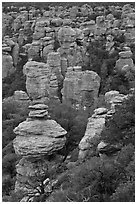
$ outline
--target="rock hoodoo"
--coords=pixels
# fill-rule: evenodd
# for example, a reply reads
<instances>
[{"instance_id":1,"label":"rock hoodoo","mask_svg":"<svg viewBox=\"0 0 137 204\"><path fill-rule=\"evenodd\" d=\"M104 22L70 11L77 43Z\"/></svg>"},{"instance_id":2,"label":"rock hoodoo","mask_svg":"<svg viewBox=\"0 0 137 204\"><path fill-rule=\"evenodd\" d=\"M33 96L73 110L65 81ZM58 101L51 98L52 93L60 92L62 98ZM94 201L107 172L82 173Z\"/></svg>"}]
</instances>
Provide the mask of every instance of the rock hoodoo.
<instances>
[{"instance_id":1,"label":"rock hoodoo","mask_svg":"<svg viewBox=\"0 0 137 204\"><path fill-rule=\"evenodd\" d=\"M21 190L29 192L29 193L34 191L34 186L36 185L38 178L36 178L36 174L39 173L39 176L46 172L47 166L52 164L52 161L47 159L52 155L54 155L54 160L56 156L57 158L56 152L61 149L62 149L65 144L66 139L65 136L67 132L55 121L50 119L48 112L48 106L43 104L37 104L29 106L30 111L29 116L26 120L18 125L14 130L16 137L13 142L15 152L18 156L22 157L16 167L17 174L16 178L17 178L15 186L15 190Z\"/></svg>"},{"instance_id":2,"label":"rock hoodoo","mask_svg":"<svg viewBox=\"0 0 137 204\"><path fill-rule=\"evenodd\" d=\"M26 76L26 86L27 92L30 98L34 100L41 98L48 97L48 91L49 87L50 77L49 73L50 73L48 65L44 63L40 62L32 61L28 61L24 66L23 71Z\"/></svg>"},{"instance_id":3,"label":"rock hoodoo","mask_svg":"<svg viewBox=\"0 0 137 204\"><path fill-rule=\"evenodd\" d=\"M133 4L119 4L119 6L92 6L88 3L80 6L72 6L71 4L60 6L50 6L53 2L43 6L39 5L22 7L16 6L3 7L2 26L2 75L4 86L4 92L8 92L6 88L13 84L13 90L9 90L9 95L16 88L16 83L12 83L12 80L19 76L22 81L19 84L19 91L15 91L13 96L4 99L3 101L13 99L19 103L25 110L29 111L28 118L17 126L14 130L16 137L13 142L15 152L19 157L19 161L16 167L17 174L16 176L15 191L22 190L28 194L35 193L35 187L39 186L38 175L43 177L48 168L54 168L54 164L62 161L62 157L59 153L66 143L66 130L61 127L56 121L51 119L48 112L48 104L53 105L60 103L66 103L77 110L83 111L86 116L94 109L94 114L89 116L85 134L79 144L79 150L78 159L84 159L88 154L94 155L96 146L94 142L99 140L107 117L111 117L115 110L116 106L121 104L128 96L123 94L127 94L131 87L134 88L135 62L134 52L135 44L135 10ZM98 108L98 97L100 93L104 95L106 107ZM24 74L26 78L26 93L20 90L20 86L24 91ZM107 145L102 141L98 146L98 150L103 148ZM121 91L114 91L113 88ZM63 123L67 123L65 118ZM8 78L13 74L10 80ZM76 122L80 119L78 116Z\"/></svg>"},{"instance_id":4,"label":"rock hoodoo","mask_svg":"<svg viewBox=\"0 0 137 204\"><path fill-rule=\"evenodd\" d=\"M63 88L62 90L63 98L64 102L65 100L70 102L72 104L79 104L80 106L84 106L88 107L95 106L97 101L99 88L100 86L100 78L97 73L96 73L92 71L82 71L80 66L75 66L77 67L68 67L65 79L64 80Z\"/></svg>"},{"instance_id":5,"label":"rock hoodoo","mask_svg":"<svg viewBox=\"0 0 137 204\"><path fill-rule=\"evenodd\" d=\"M114 91L110 91L105 94L105 98L106 104L110 105L109 106L109 109L105 108L99 108L94 110L94 113L88 120L87 126L84 137L81 140L79 144L79 159L84 159L90 151L91 156L92 154L94 155L96 151L96 145L97 140L99 140L102 131L105 126L106 117L111 117L115 112L115 107L122 104L123 100L127 99L128 95L121 94L117 91L113 90ZM103 145L105 144L103 143L102 143Z\"/></svg>"}]
</instances>

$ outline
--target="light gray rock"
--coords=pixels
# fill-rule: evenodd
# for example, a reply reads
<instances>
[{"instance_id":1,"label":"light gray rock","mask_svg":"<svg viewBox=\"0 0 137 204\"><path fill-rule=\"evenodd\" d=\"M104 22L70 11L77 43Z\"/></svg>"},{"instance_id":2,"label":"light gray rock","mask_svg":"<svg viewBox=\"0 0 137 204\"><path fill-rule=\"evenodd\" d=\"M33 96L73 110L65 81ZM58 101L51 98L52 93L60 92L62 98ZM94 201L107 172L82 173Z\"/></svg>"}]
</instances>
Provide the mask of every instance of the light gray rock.
<instances>
[{"instance_id":1,"label":"light gray rock","mask_svg":"<svg viewBox=\"0 0 137 204\"><path fill-rule=\"evenodd\" d=\"M103 118L94 118L90 117L88 120L87 126L84 137L81 140L79 144L79 154L78 158L80 159L84 159L89 151L93 151L94 143L96 139L100 138L101 133L105 125L105 117Z\"/></svg>"},{"instance_id":2,"label":"light gray rock","mask_svg":"<svg viewBox=\"0 0 137 204\"><path fill-rule=\"evenodd\" d=\"M110 103L110 101L112 101L115 97L119 95L119 91L111 90L113 91L110 91L106 93L105 94L105 99L106 103Z\"/></svg>"},{"instance_id":3,"label":"light gray rock","mask_svg":"<svg viewBox=\"0 0 137 204\"><path fill-rule=\"evenodd\" d=\"M8 76L10 76L10 74L14 73L16 69L15 68L13 65L13 60L11 56L12 55L10 55L7 53L3 53L2 56L2 78L4 78Z\"/></svg>"},{"instance_id":4,"label":"light gray rock","mask_svg":"<svg viewBox=\"0 0 137 204\"><path fill-rule=\"evenodd\" d=\"M131 58L132 56L132 52L130 51L124 51L119 53L119 57L123 59Z\"/></svg>"},{"instance_id":5,"label":"light gray rock","mask_svg":"<svg viewBox=\"0 0 137 204\"><path fill-rule=\"evenodd\" d=\"M47 110L48 108L48 106L44 104L36 104L34 105L30 105L29 108L30 109L36 110L34 109L39 110L44 110L42 109Z\"/></svg>"},{"instance_id":6,"label":"light gray rock","mask_svg":"<svg viewBox=\"0 0 137 204\"><path fill-rule=\"evenodd\" d=\"M29 97L26 92L25 92L21 90L18 90L14 92L14 96L15 100L29 100Z\"/></svg>"},{"instance_id":7,"label":"light gray rock","mask_svg":"<svg viewBox=\"0 0 137 204\"><path fill-rule=\"evenodd\" d=\"M45 118L43 117L48 116L48 111L46 110L31 110L29 113L29 117L32 118Z\"/></svg>"},{"instance_id":8,"label":"light gray rock","mask_svg":"<svg viewBox=\"0 0 137 204\"><path fill-rule=\"evenodd\" d=\"M98 92L100 84L100 77L95 72L91 71L80 71L80 67L69 67L64 80L63 85L62 93L63 95L63 99L64 101L68 101L72 103L77 103L83 106L87 106L89 107L96 104L98 96ZM74 71L74 69L77 69L77 71Z\"/></svg>"},{"instance_id":9,"label":"light gray rock","mask_svg":"<svg viewBox=\"0 0 137 204\"><path fill-rule=\"evenodd\" d=\"M60 149L62 149L65 143L66 139L64 136L67 133L56 121L52 120L36 120L32 121L25 121L19 124L19 126L14 129L14 133L17 135L13 142L14 144L14 148L17 155L26 156L33 156L46 155L50 155L59 150Z\"/></svg>"},{"instance_id":10,"label":"light gray rock","mask_svg":"<svg viewBox=\"0 0 137 204\"><path fill-rule=\"evenodd\" d=\"M107 108L97 108L99 109L95 109L94 112L97 116L98 115L106 114L108 110Z\"/></svg>"},{"instance_id":11,"label":"light gray rock","mask_svg":"<svg viewBox=\"0 0 137 204\"><path fill-rule=\"evenodd\" d=\"M26 87L28 95L33 99L36 99L34 100L44 97L48 97L48 92L50 79L50 75L49 68L47 64L41 62L31 61L25 64L23 68L23 73L27 76L26 81Z\"/></svg>"}]
</instances>

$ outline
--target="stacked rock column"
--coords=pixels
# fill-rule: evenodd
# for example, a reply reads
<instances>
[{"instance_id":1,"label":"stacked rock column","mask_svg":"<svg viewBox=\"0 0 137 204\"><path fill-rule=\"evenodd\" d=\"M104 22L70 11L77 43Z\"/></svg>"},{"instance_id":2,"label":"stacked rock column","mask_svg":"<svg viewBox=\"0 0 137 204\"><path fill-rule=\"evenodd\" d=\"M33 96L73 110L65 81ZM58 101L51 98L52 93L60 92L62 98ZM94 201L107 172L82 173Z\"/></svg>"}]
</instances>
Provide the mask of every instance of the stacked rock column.
<instances>
[{"instance_id":1,"label":"stacked rock column","mask_svg":"<svg viewBox=\"0 0 137 204\"><path fill-rule=\"evenodd\" d=\"M29 62L27 62L24 66L23 71L26 76L26 86L27 92L30 98L34 101L40 101L44 103L47 102L49 95L49 91L48 93L49 88L50 78L50 72L49 68L47 64L41 62L31 61Z\"/></svg>"},{"instance_id":2,"label":"stacked rock column","mask_svg":"<svg viewBox=\"0 0 137 204\"><path fill-rule=\"evenodd\" d=\"M60 92L63 86L63 79L64 79L61 73L61 61L60 54L57 52L52 52L48 54L47 60L47 64L49 68L51 74L50 79L49 96L50 99L57 99L57 101L60 97L61 92L60 94Z\"/></svg>"},{"instance_id":3,"label":"stacked rock column","mask_svg":"<svg viewBox=\"0 0 137 204\"><path fill-rule=\"evenodd\" d=\"M16 137L13 142L14 149L16 154L21 158L19 162L16 166L17 175L16 176L15 191L21 190L28 195L34 195L38 192L37 189L48 176L48 172L52 166L56 164L58 157L56 153L58 150L62 149L64 145L66 140L65 135L67 133L56 121L49 119L48 110L48 106L43 104L38 104L29 106L30 111L29 116L26 120L18 125L14 130ZM54 155L54 159L49 161L50 155Z\"/></svg>"}]
</instances>

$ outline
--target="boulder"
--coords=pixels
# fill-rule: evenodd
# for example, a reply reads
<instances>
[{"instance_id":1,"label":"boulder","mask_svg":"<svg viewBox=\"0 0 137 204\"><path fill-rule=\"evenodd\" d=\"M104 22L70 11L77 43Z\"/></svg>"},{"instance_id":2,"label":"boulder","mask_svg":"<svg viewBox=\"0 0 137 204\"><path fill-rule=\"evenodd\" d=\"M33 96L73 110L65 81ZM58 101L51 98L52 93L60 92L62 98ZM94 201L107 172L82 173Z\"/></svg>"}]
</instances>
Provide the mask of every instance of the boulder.
<instances>
[{"instance_id":1,"label":"boulder","mask_svg":"<svg viewBox=\"0 0 137 204\"><path fill-rule=\"evenodd\" d=\"M115 97L119 95L119 91L111 90L113 91L106 92L105 95L105 99L106 103L110 103L110 101L112 101Z\"/></svg>"},{"instance_id":2,"label":"boulder","mask_svg":"<svg viewBox=\"0 0 137 204\"><path fill-rule=\"evenodd\" d=\"M65 135L67 133L56 121L52 120L37 120L27 121L27 120L17 125L19 126L14 129L14 133L17 135L13 142L14 148L17 155L26 156L33 156L35 157L43 155L50 155L59 150L63 148L64 145L66 140Z\"/></svg>"},{"instance_id":3,"label":"boulder","mask_svg":"<svg viewBox=\"0 0 137 204\"><path fill-rule=\"evenodd\" d=\"M98 115L106 114L108 110L106 109L108 108L97 108L99 109L95 109L94 112L97 116Z\"/></svg>"},{"instance_id":4,"label":"boulder","mask_svg":"<svg viewBox=\"0 0 137 204\"><path fill-rule=\"evenodd\" d=\"M30 104L29 109L38 110L47 110L48 108L48 106L44 104L40 104L42 103L39 104L31 105Z\"/></svg>"},{"instance_id":5,"label":"boulder","mask_svg":"<svg viewBox=\"0 0 137 204\"><path fill-rule=\"evenodd\" d=\"M132 56L132 52L130 51L123 51L119 53L119 57L123 59L131 58Z\"/></svg>"},{"instance_id":6,"label":"boulder","mask_svg":"<svg viewBox=\"0 0 137 204\"><path fill-rule=\"evenodd\" d=\"M48 111L46 110L31 110L29 113L29 118L45 118L45 116L48 116Z\"/></svg>"},{"instance_id":7,"label":"boulder","mask_svg":"<svg viewBox=\"0 0 137 204\"><path fill-rule=\"evenodd\" d=\"M132 59L130 58L121 58L117 60L116 63L115 68L117 71L121 71L124 66L127 65L131 67L134 67L134 64Z\"/></svg>"},{"instance_id":8,"label":"boulder","mask_svg":"<svg viewBox=\"0 0 137 204\"><path fill-rule=\"evenodd\" d=\"M65 26L61 28L60 28L58 32L58 39L61 44L63 44L65 42L70 42L70 43L75 41L76 33L74 29L73 29L69 26Z\"/></svg>"},{"instance_id":9,"label":"boulder","mask_svg":"<svg viewBox=\"0 0 137 204\"><path fill-rule=\"evenodd\" d=\"M14 92L14 96L15 100L29 100L29 97L26 92L25 92L21 90L18 90Z\"/></svg>"}]
</instances>

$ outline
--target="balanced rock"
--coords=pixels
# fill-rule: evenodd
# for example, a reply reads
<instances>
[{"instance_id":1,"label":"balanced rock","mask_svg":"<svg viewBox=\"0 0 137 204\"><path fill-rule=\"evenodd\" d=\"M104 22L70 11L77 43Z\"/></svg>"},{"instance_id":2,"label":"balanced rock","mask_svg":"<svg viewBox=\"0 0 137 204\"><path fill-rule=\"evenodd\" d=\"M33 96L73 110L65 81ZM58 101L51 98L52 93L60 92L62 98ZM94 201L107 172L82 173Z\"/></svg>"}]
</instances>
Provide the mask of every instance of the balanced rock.
<instances>
[{"instance_id":1,"label":"balanced rock","mask_svg":"<svg viewBox=\"0 0 137 204\"><path fill-rule=\"evenodd\" d=\"M14 148L17 155L26 156L32 156L36 157L42 155L50 155L59 150L63 148L64 145L66 140L65 135L67 133L56 121L52 120L35 120L31 121L25 121L19 124L19 126L14 129L14 133L17 135L13 142L14 144Z\"/></svg>"},{"instance_id":2,"label":"balanced rock","mask_svg":"<svg viewBox=\"0 0 137 204\"><path fill-rule=\"evenodd\" d=\"M119 57L124 59L127 58L131 58L132 56L132 52L130 51L123 51L119 53Z\"/></svg>"},{"instance_id":3,"label":"balanced rock","mask_svg":"<svg viewBox=\"0 0 137 204\"><path fill-rule=\"evenodd\" d=\"M18 90L14 92L14 96L15 100L29 100L29 97L26 92L25 92L21 90Z\"/></svg>"},{"instance_id":4,"label":"balanced rock","mask_svg":"<svg viewBox=\"0 0 137 204\"><path fill-rule=\"evenodd\" d=\"M46 118L44 117L49 118L48 113L48 106L44 104L36 104L34 105L30 105L29 108L30 110L29 114L29 118L33 119L36 118L34 119L39 118Z\"/></svg>"},{"instance_id":5,"label":"balanced rock","mask_svg":"<svg viewBox=\"0 0 137 204\"><path fill-rule=\"evenodd\" d=\"M29 109L40 110L42 110L45 109L43 110L48 109L48 106L44 104L34 104L36 105L31 105L30 104Z\"/></svg>"},{"instance_id":6,"label":"balanced rock","mask_svg":"<svg viewBox=\"0 0 137 204\"><path fill-rule=\"evenodd\" d=\"M101 115L106 114L108 110L106 109L108 108L97 108L99 109L95 109L94 112L96 115Z\"/></svg>"}]
</instances>

